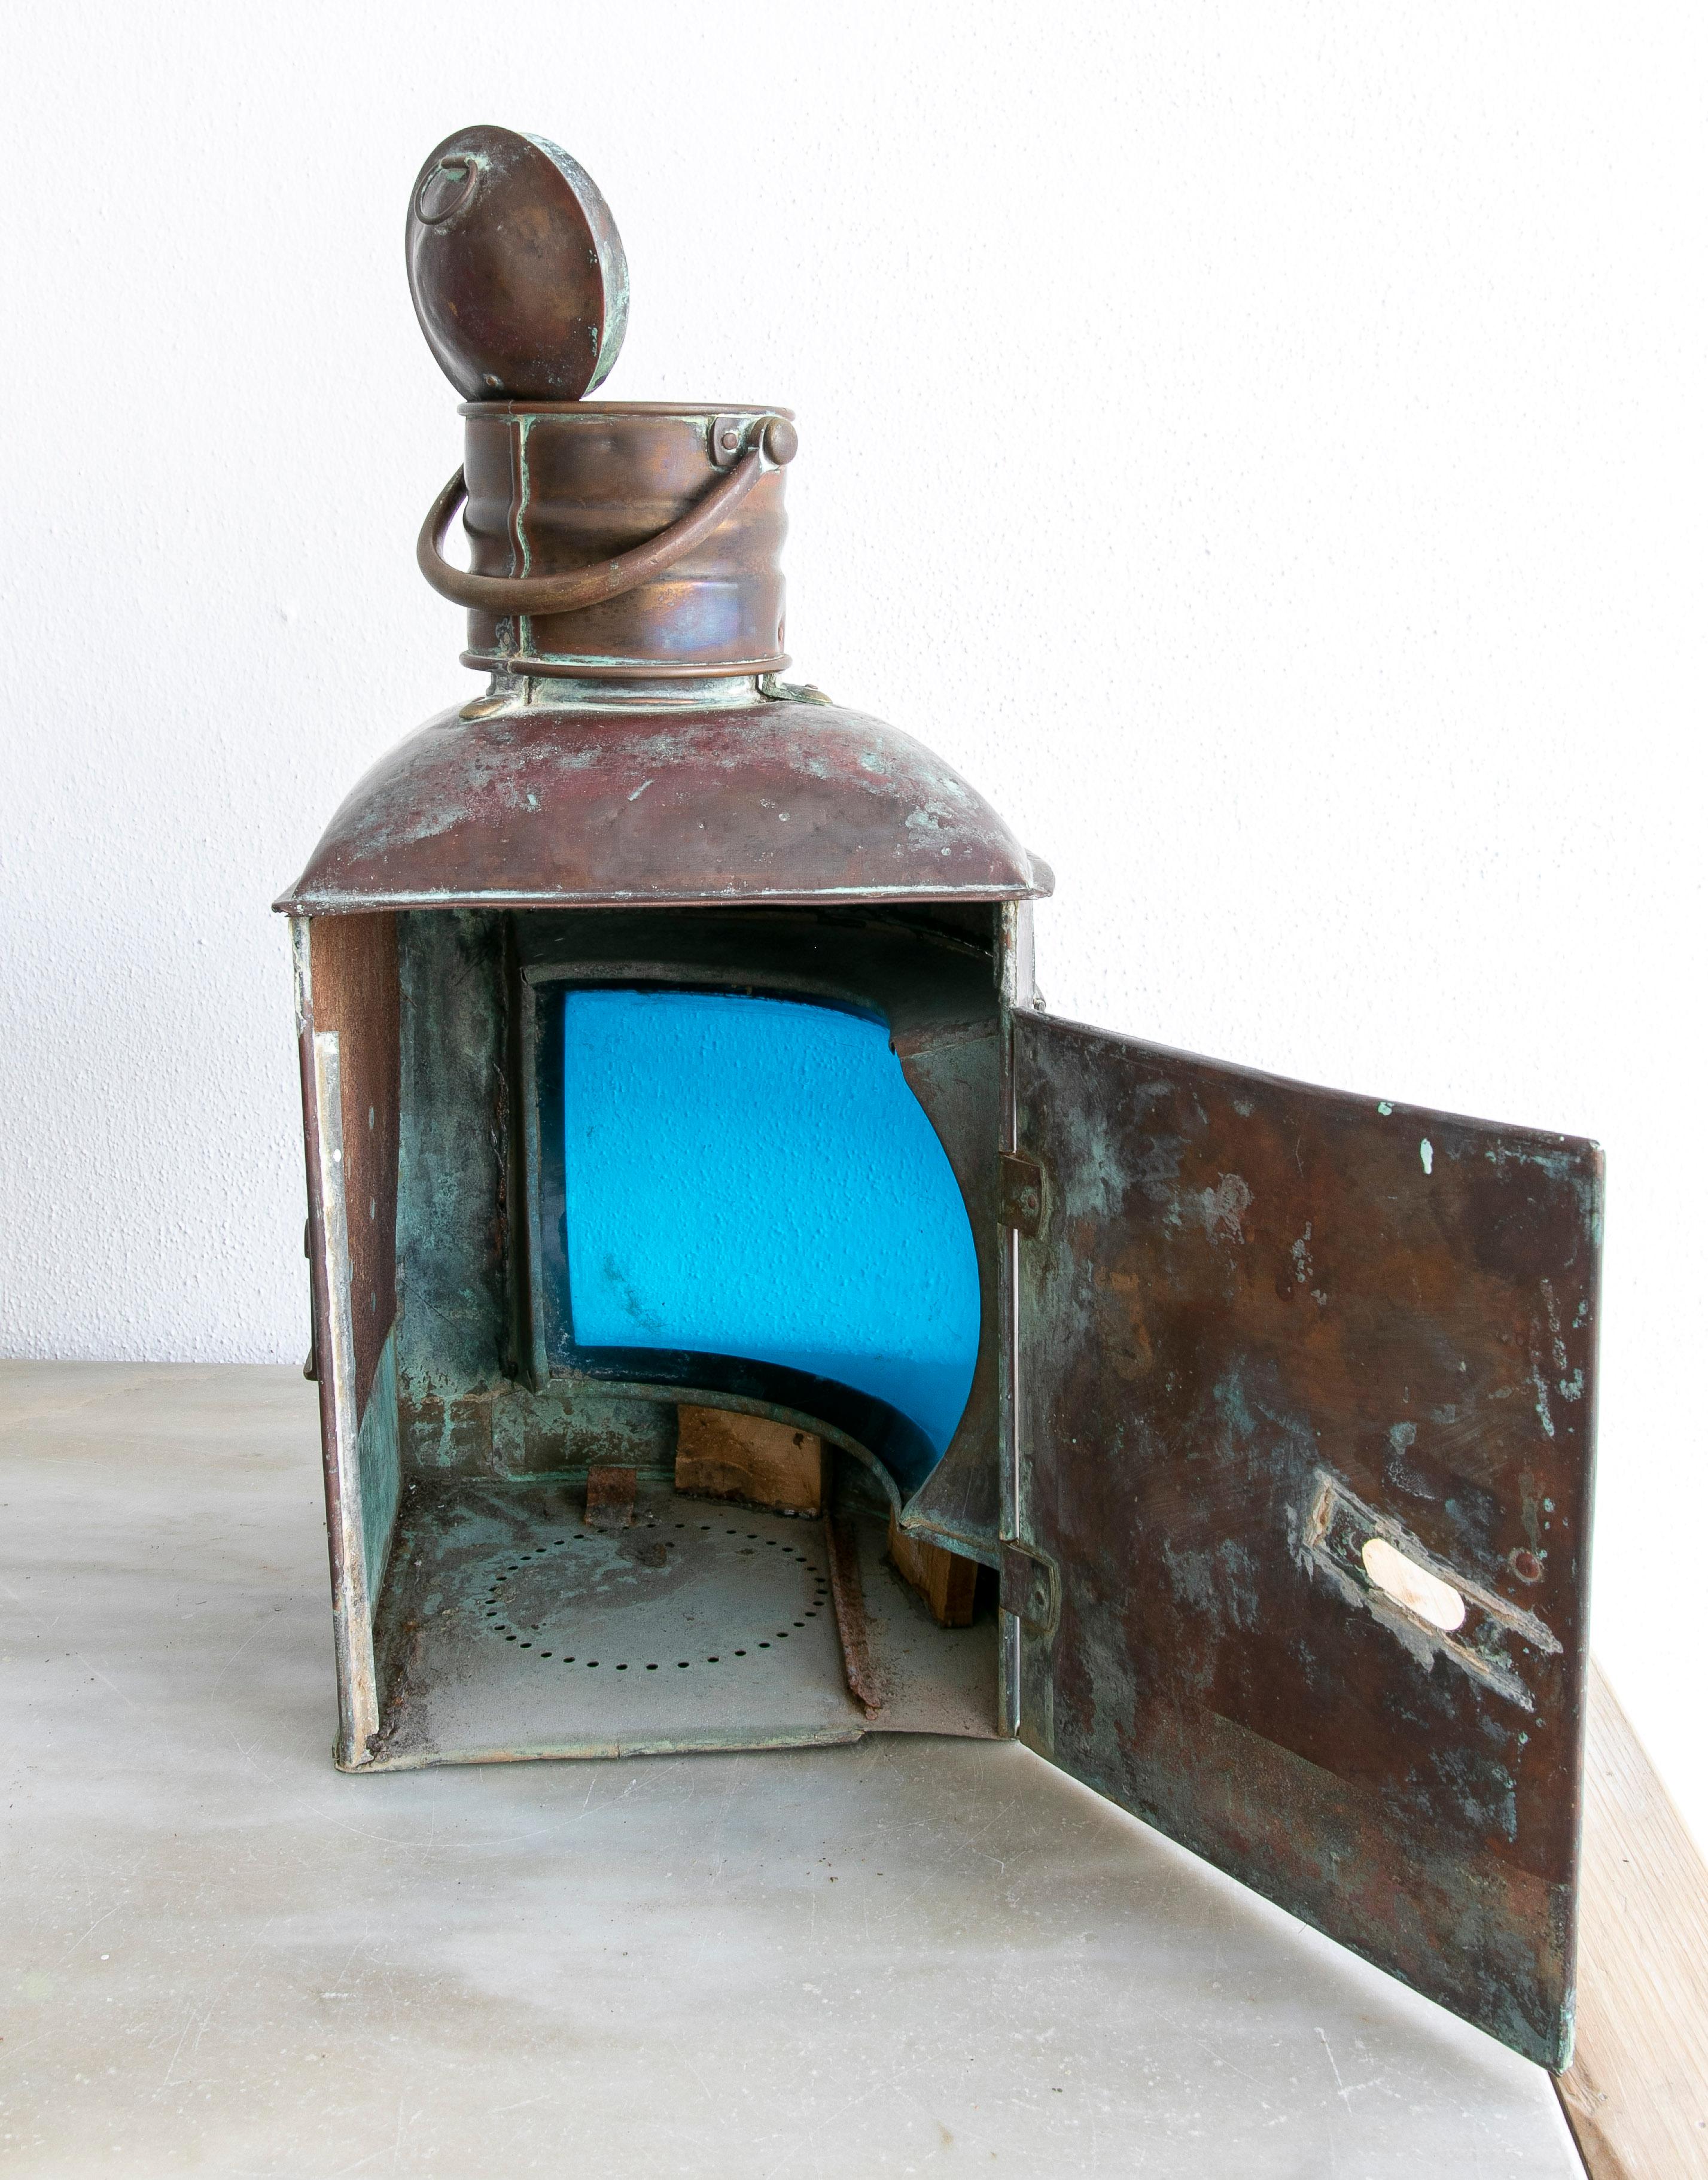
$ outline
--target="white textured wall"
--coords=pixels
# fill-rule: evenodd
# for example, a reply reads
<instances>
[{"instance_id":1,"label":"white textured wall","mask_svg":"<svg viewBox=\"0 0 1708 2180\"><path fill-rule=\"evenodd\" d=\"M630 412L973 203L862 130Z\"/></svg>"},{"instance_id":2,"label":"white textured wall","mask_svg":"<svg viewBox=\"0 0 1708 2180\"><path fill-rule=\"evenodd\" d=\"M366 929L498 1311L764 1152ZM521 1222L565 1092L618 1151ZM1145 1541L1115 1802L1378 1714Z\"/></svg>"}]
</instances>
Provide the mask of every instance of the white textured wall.
<instances>
[{"instance_id":1,"label":"white textured wall","mask_svg":"<svg viewBox=\"0 0 1708 2180\"><path fill-rule=\"evenodd\" d=\"M495 118L555 135L600 179L629 245L636 306L612 396L783 400L799 410L790 625L801 674L920 733L967 771L1058 868L1060 896L1041 916L1042 981L1056 1010L1292 1074L1602 1137L1611 1171L1596 1643L1699 1832L1708 1836L1700 1537L1708 1528L1704 1382L1703 902L1705 69L1700 10L1548 5L179 5L63 8L13 20L5 76L6 574L0 1349L19 1355L279 1358L303 1346L302 1192L284 934L267 907L355 773L426 713L466 691L458 619L414 574L414 529L460 451L455 402L414 328L399 247L407 186L427 150L465 121Z\"/></svg>"}]
</instances>

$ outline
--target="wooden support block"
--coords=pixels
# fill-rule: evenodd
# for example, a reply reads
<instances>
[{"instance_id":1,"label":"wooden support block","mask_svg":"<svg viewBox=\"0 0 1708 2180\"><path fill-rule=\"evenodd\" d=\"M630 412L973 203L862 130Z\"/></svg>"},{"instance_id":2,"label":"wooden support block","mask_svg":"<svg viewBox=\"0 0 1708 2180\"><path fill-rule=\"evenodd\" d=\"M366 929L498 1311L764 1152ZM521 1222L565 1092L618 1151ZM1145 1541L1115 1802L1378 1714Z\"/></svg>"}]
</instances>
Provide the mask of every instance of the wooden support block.
<instances>
[{"instance_id":1,"label":"wooden support block","mask_svg":"<svg viewBox=\"0 0 1708 2180\"><path fill-rule=\"evenodd\" d=\"M638 1476L635 1468L613 1466L597 1466L589 1467L586 1508L586 1526L600 1530L620 1529L633 1524Z\"/></svg>"},{"instance_id":2,"label":"wooden support block","mask_svg":"<svg viewBox=\"0 0 1708 2180\"><path fill-rule=\"evenodd\" d=\"M890 1514L889 1540L890 1554L898 1569L926 1601L939 1624L945 1627L970 1626L973 1616L978 1563L901 1529L893 1508Z\"/></svg>"},{"instance_id":3,"label":"wooden support block","mask_svg":"<svg viewBox=\"0 0 1708 2180\"><path fill-rule=\"evenodd\" d=\"M823 1443L816 1434L751 1414L683 1404L678 1407L678 1447L675 1471L676 1490L700 1496L738 1500L785 1513L817 1516L823 1506Z\"/></svg>"}]
</instances>

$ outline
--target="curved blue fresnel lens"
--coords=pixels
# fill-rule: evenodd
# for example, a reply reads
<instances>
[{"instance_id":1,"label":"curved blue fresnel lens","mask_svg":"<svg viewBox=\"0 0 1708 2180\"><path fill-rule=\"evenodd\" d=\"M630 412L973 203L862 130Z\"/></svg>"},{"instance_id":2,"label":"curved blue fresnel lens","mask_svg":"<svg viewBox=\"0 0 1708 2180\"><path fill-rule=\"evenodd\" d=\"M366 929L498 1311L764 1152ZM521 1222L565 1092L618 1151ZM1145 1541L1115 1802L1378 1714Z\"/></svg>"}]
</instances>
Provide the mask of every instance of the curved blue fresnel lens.
<instances>
[{"instance_id":1,"label":"curved blue fresnel lens","mask_svg":"<svg viewBox=\"0 0 1708 2180\"><path fill-rule=\"evenodd\" d=\"M567 993L564 1006L564 1141L570 1304L576 1346L684 1350L787 1365L878 1396L913 1421L940 1456L967 1401L979 1336L979 1284L971 1225L947 1156L906 1081L882 1023L854 1013L796 1000L698 993L598 989Z\"/></svg>"}]
</instances>

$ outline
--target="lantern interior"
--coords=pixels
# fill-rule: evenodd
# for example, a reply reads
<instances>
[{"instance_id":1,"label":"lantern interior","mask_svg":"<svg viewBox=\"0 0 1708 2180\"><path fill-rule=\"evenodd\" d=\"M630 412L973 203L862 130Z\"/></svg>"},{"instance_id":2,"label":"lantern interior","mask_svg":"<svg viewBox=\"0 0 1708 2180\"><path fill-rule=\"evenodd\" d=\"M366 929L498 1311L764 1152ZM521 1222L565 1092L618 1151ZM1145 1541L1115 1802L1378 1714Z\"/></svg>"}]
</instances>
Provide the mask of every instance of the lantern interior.
<instances>
[{"instance_id":1,"label":"lantern interior","mask_svg":"<svg viewBox=\"0 0 1708 2180\"><path fill-rule=\"evenodd\" d=\"M992 912L958 911L412 911L397 917L399 1018L395 1324L374 1399L396 1398L399 1508L388 1544L368 1553L380 1727L366 1760L393 1763L807 1743L886 1730L995 1734L999 1708L994 1578L970 1563L994 1558L996 1475L994 1169L1000 1096ZM680 1418L711 1410L771 1425L823 1451L819 1500L792 1510L678 1486ZM891 1525L903 1508L964 1562L971 1624L939 1625ZM844 1534L858 1622L879 1702L857 1702L831 1583L832 1518ZM633 1497L612 1518L588 1495L614 1473Z\"/></svg>"}]
</instances>

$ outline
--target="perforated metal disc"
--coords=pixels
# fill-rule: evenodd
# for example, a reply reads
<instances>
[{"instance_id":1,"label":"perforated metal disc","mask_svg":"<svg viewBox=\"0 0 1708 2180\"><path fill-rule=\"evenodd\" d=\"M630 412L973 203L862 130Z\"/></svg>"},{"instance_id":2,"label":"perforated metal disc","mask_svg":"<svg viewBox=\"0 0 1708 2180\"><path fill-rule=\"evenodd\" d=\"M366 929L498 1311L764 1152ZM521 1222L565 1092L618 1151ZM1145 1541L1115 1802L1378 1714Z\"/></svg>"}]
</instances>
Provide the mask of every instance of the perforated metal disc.
<instances>
[{"instance_id":1,"label":"perforated metal disc","mask_svg":"<svg viewBox=\"0 0 1708 2180\"><path fill-rule=\"evenodd\" d=\"M596 184L570 156L546 140L492 125L460 129L429 155L412 188L406 225L406 260L412 300L429 348L452 382L467 399L575 400L597 388L614 365L626 328L628 267L614 221Z\"/></svg>"},{"instance_id":2,"label":"perforated metal disc","mask_svg":"<svg viewBox=\"0 0 1708 2180\"><path fill-rule=\"evenodd\" d=\"M748 1660L747 1679L765 1667L767 1654L792 1642L822 1662L828 1652L831 1614L820 1527L744 1507L734 1519L689 1501L684 1520L644 1516L636 1528L607 1534L569 1528L526 1543L489 1562L486 1590L474 1593L478 1635L517 1646L517 1662L646 1675L691 1671Z\"/></svg>"}]
</instances>

